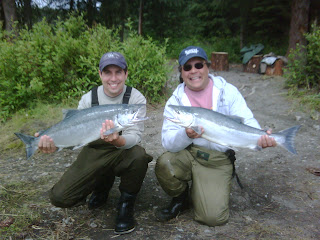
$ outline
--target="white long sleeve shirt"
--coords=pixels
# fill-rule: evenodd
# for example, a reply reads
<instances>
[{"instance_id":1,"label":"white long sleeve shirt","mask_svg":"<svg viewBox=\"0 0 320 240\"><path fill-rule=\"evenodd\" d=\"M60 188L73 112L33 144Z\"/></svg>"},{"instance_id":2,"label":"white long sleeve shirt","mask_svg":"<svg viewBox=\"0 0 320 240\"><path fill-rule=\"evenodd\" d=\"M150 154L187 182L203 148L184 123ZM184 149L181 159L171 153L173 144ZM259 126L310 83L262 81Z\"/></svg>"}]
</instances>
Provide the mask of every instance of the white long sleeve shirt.
<instances>
[{"instance_id":1,"label":"white long sleeve shirt","mask_svg":"<svg viewBox=\"0 0 320 240\"><path fill-rule=\"evenodd\" d=\"M170 105L175 105L192 106L184 90L186 84L180 83L167 102L164 111L164 120L162 128L162 145L167 151L176 152L183 150L192 143L209 149L225 152L228 148L224 146L214 143L202 138L193 139L188 137L184 128L166 119L167 118L174 118L174 111L167 106ZM254 117L241 94L236 87L228 83L221 77L216 77L210 74L209 77L214 82L212 98L212 102L213 110L226 115L237 116L243 119L245 124L260 129L260 125Z\"/></svg>"}]
</instances>

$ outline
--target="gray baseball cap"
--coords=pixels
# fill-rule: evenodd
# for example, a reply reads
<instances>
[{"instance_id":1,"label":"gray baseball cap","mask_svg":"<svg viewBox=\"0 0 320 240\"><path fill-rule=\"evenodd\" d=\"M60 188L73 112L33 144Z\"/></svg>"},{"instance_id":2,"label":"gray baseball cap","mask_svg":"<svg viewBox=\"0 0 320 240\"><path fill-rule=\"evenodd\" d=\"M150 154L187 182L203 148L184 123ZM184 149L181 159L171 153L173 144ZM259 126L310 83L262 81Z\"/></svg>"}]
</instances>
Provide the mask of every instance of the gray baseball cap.
<instances>
[{"instance_id":1,"label":"gray baseball cap","mask_svg":"<svg viewBox=\"0 0 320 240\"><path fill-rule=\"evenodd\" d=\"M125 69L127 68L127 64L125 59L123 55L118 52L107 52L101 57L99 65L99 70L102 72L105 67L109 65L114 65L118 66L123 69Z\"/></svg>"},{"instance_id":2,"label":"gray baseball cap","mask_svg":"<svg viewBox=\"0 0 320 240\"><path fill-rule=\"evenodd\" d=\"M179 56L179 62L180 66L184 65L188 60L195 57L199 57L205 59L207 62L207 55L205 51L200 47L196 46L190 46L182 50Z\"/></svg>"}]
</instances>

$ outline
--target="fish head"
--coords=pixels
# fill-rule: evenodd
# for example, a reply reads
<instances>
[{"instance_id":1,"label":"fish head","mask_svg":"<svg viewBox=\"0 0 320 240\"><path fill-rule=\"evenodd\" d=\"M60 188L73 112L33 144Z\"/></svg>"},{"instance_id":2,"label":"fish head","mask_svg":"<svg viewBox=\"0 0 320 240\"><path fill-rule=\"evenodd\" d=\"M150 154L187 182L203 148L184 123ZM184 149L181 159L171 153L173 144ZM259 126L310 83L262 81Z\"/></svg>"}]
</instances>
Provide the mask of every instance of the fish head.
<instances>
[{"instance_id":1,"label":"fish head","mask_svg":"<svg viewBox=\"0 0 320 240\"><path fill-rule=\"evenodd\" d=\"M187 128L192 126L194 122L195 118L193 113L186 111L183 106L179 106L169 105L170 108L173 109L174 113L174 118L171 118L167 117L166 119L179 125Z\"/></svg>"},{"instance_id":2,"label":"fish head","mask_svg":"<svg viewBox=\"0 0 320 240\"><path fill-rule=\"evenodd\" d=\"M142 111L142 108L146 106L145 105L141 105L141 106L137 104L136 106L132 106L128 105L128 108L125 109L117 114L117 123L123 127L127 127L132 126L137 123L144 121L148 119L148 117L145 117L141 115L144 113L141 113L146 111Z\"/></svg>"}]
</instances>

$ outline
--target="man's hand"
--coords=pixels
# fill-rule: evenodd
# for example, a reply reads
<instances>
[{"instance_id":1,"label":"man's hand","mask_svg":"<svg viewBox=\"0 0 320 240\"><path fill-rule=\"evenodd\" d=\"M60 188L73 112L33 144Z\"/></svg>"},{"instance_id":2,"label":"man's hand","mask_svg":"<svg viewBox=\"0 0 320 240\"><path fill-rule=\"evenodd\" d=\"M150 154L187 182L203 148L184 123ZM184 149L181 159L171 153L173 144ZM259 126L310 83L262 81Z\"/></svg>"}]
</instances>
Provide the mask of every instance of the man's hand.
<instances>
[{"instance_id":1,"label":"man's hand","mask_svg":"<svg viewBox=\"0 0 320 240\"><path fill-rule=\"evenodd\" d=\"M266 131L267 135L265 135L261 136L258 141L258 145L262 147L262 148L273 147L277 146L277 144L274 138L272 137L267 136L272 134L272 130L270 129Z\"/></svg>"},{"instance_id":2,"label":"man's hand","mask_svg":"<svg viewBox=\"0 0 320 240\"><path fill-rule=\"evenodd\" d=\"M103 124L102 122L102 127L100 130L100 135L101 139L108 143L112 144L117 147L120 147L125 145L125 140L124 138L120 136L118 132L115 132L106 136L102 134L106 131L110 129L114 128L114 124L112 120L106 120Z\"/></svg>"},{"instance_id":3,"label":"man's hand","mask_svg":"<svg viewBox=\"0 0 320 240\"><path fill-rule=\"evenodd\" d=\"M201 126L201 132L199 135L197 132L190 128L186 128L186 133L189 138L194 138L192 139L196 138L200 138L204 132L204 130Z\"/></svg>"},{"instance_id":4,"label":"man's hand","mask_svg":"<svg viewBox=\"0 0 320 240\"><path fill-rule=\"evenodd\" d=\"M53 140L48 136L47 135L42 135L38 144L38 148L41 152L46 153L51 153L55 152L57 148L56 147ZM39 133L35 133L35 137L38 137L39 135Z\"/></svg>"}]
</instances>

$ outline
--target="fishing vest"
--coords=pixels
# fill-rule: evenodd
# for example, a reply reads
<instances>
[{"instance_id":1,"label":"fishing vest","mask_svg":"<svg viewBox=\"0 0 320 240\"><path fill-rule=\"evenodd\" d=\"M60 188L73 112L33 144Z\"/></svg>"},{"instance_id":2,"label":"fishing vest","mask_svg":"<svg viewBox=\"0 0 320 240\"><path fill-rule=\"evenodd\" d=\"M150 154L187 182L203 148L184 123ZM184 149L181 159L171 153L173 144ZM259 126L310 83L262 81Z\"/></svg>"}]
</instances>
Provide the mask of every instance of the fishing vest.
<instances>
[{"instance_id":1,"label":"fishing vest","mask_svg":"<svg viewBox=\"0 0 320 240\"><path fill-rule=\"evenodd\" d=\"M91 89L92 94L92 98L91 107L96 106L100 105L99 104L97 91L98 87L99 86L96 86ZM128 104L129 100L131 95L132 87L128 86L126 88L126 92L124 94L122 103L124 104Z\"/></svg>"}]
</instances>

